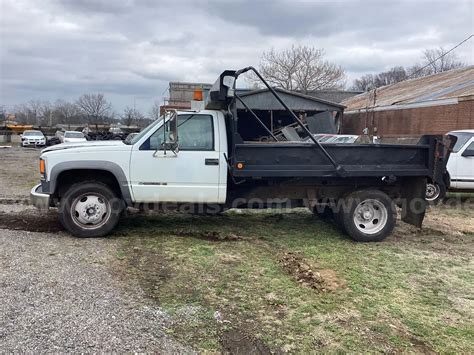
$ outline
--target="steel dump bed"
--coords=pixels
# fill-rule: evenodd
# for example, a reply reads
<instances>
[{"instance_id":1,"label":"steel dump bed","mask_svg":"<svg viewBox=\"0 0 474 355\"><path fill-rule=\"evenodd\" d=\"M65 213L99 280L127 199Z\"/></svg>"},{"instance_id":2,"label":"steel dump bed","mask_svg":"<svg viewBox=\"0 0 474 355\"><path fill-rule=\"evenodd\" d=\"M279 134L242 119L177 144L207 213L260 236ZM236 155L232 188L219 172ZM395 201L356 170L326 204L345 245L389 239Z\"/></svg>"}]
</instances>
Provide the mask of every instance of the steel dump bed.
<instances>
[{"instance_id":1,"label":"steel dump bed","mask_svg":"<svg viewBox=\"0 0 474 355\"><path fill-rule=\"evenodd\" d=\"M435 136L423 136L418 144L323 144L324 148L343 169L344 173L343 177L372 177L395 176L421 176L441 178L446 164L444 159L448 153L449 137ZM275 177L335 177L340 176L332 164L318 147L312 143L277 143L253 144L236 144L234 152L234 164L232 168L232 174L237 177L252 177L256 178ZM437 159L439 163L439 169L436 163Z\"/></svg>"}]
</instances>

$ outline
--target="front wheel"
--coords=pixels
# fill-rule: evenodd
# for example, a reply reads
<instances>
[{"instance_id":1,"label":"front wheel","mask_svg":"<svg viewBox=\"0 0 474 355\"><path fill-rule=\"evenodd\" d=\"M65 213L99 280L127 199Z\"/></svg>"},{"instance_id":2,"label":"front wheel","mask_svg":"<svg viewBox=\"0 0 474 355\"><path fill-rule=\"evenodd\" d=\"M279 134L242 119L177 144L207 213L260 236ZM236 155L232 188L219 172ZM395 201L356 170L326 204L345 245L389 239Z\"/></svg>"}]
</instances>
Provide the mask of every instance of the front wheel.
<instances>
[{"instance_id":1,"label":"front wheel","mask_svg":"<svg viewBox=\"0 0 474 355\"><path fill-rule=\"evenodd\" d=\"M73 184L67 191L61 199L60 203L59 212L60 221L66 230L76 237L101 237L107 235L114 229L118 222L123 208L123 203L107 185L100 182L92 181Z\"/></svg>"},{"instance_id":2,"label":"front wheel","mask_svg":"<svg viewBox=\"0 0 474 355\"><path fill-rule=\"evenodd\" d=\"M377 190L363 190L351 193L345 197L339 207L339 214L338 219L343 229L352 239L362 242L374 242L381 241L391 234L396 224L396 207L393 201L388 195L381 191Z\"/></svg>"}]
</instances>

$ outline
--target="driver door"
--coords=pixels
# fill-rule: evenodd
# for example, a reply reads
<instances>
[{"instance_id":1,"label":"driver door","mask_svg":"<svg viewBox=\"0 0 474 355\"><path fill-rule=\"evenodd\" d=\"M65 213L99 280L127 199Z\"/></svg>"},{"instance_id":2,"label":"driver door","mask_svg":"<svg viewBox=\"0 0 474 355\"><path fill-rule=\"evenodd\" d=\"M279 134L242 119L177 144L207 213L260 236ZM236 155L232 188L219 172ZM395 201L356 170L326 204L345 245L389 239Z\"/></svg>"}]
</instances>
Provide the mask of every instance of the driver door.
<instances>
[{"instance_id":1,"label":"driver door","mask_svg":"<svg viewBox=\"0 0 474 355\"><path fill-rule=\"evenodd\" d=\"M219 138L216 132L217 123L215 117L208 114L191 113L178 115L178 134L179 152L166 151L161 147L164 140L164 125L158 129L144 142L133 149L130 164L130 179L135 202L179 202L202 203L217 203L219 199Z\"/></svg>"}]
</instances>

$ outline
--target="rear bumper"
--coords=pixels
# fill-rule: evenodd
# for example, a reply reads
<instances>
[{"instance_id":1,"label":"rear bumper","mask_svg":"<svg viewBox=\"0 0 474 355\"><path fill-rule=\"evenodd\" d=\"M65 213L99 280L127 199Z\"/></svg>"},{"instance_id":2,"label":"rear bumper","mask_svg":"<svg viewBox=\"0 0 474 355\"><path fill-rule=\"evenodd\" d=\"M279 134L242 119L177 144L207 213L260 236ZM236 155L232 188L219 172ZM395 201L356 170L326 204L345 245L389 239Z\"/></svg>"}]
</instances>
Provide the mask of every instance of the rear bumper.
<instances>
[{"instance_id":1,"label":"rear bumper","mask_svg":"<svg viewBox=\"0 0 474 355\"><path fill-rule=\"evenodd\" d=\"M40 209L44 210L49 209L50 203L50 195L48 194L43 193L41 184L39 184L32 188L30 192L30 198L32 205L39 209Z\"/></svg>"}]
</instances>

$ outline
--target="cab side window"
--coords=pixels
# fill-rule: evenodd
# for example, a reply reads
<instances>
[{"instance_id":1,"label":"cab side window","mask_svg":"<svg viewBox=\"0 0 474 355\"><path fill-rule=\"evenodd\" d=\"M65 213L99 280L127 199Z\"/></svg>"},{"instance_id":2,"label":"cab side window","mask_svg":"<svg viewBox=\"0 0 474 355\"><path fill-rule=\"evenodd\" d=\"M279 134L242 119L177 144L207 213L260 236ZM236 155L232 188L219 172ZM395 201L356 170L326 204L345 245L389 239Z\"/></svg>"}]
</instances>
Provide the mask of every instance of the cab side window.
<instances>
[{"instance_id":1,"label":"cab side window","mask_svg":"<svg viewBox=\"0 0 474 355\"><path fill-rule=\"evenodd\" d=\"M470 155L470 156L474 155L474 142L471 142L468 147L464 150L464 153L466 153Z\"/></svg>"},{"instance_id":2,"label":"cab side window","mask_svg":"<svg viewBox=\"0 0 474 355\"><path fill-rule=\"evenodd\" d=\"M211 115L192 114L178 115L178 135L179 149L185 151L191 151L214 150L214 136L213 119ZM140 150L153 150L162 149L161 146L164 140L163 125L140 147Z\"/></svg>"},{"instance_id":3,"label":"cab side window","mask_svg":"<svg viewBox=\"0 0 474 355\"><path fill-rule=\"evenodd\" d=\"M182 115L178 116L178 141L180 150L214 150L214 136L212 115L201 115L191 114L189 115Z\"/></svg>"}]
</instances>

